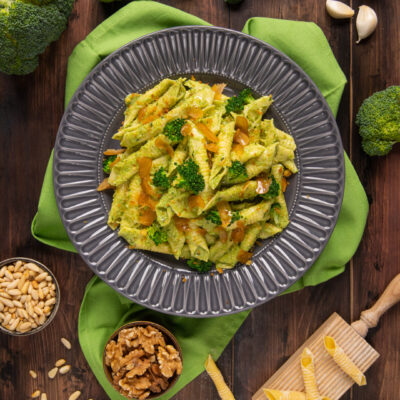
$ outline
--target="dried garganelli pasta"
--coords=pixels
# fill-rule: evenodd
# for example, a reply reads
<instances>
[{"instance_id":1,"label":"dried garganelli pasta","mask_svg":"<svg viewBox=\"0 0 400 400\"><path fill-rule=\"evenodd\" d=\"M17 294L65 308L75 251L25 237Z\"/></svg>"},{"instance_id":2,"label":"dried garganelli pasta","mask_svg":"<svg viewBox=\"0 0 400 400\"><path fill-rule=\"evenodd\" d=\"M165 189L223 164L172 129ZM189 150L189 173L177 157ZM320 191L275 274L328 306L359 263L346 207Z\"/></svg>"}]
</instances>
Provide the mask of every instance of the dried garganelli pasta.
<instances>
[{"instance_id":1,"label":"dried garganelli pasta","mask_svg":"<svg viewBox=\"0 0 400 400\"><path fill-rule=\"evenodd\" d=\"M205 363L205 367L206 371L212 380L217 390L219 395L222 400L235 400L235 399L231 391L225 382L223 377L220 371L216 365L211 355L209 355Z\"/></svg>"},{"instance_id":2,"label":"dried garganelli pasta","mask_svg":"<svg viewBox=\"0 0 400 400\"><path fill-rule=\"evenodd\" d=\"M305 347L302 353L301 360L301 367L307 400L321 400L321 396L318 389L315 375L314 362L314 356L309 348Z\"/></svg>"},{"instance_id":3,"label":"dried garganelli pasta","mask_svg":"<svg viewBox=\"0 0 400 400\"><path fill-rule=\"evenodd\" d=\"M338 366L349 376L360 386L366 385L366 380L365 376L362 372L353 362L346 354L342 348L337 344L334 338L329 336L324 336L324 345L326 350L332 357Z\"/></svg>"},{"instance_id":4,"label":"dried garganelli pasta","mask_svg":"<svg viewBox=\"0 0 400 400\"><path fill-rule=\"evenodd\" d=\"M283 391L279 390L267 389L264 388L263 390L268 399L269 400L306 400L306 396L303 392L293 391Z\"/></svg>"},{"instance_id":5,"label":"dried garganelli pasta","mask_svg":"<svg viewBox=\"0 0 400 400\"><path fill-rule=\"evenodd\" d=\"M251 263L252 249L258 238L264 239L280 233L289 223L284 193L289 175L298 172L294 161L296 145L291 136L276 128L272 119L261 119L273 101L271 95L254 99L249 88L230 98L221 93L225 84L209 85L193 79L165 79L143 94L133 93L127 96L124 122L113 138L120 141L122 149L108 149L105 153L107 165L103 170L109 175L97 190L114 189L113 200L108 219L109 226L128 242L131 248L171 254L176 258L187 259L190 266L204 273L214 265L218 268L231 268L237 263Z\"/></svg>"}]
</instances>

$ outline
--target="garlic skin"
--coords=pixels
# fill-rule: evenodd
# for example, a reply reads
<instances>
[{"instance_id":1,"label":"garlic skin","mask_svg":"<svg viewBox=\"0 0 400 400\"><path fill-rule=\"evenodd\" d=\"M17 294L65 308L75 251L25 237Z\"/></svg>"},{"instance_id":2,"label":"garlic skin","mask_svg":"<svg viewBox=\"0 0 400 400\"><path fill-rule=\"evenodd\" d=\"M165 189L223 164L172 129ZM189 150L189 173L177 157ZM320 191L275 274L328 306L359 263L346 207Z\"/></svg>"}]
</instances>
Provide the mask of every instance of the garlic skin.
<instances>
[{"instance_id":1,"label":"garlic skin","mask_svg":"<svg viewBox=\"0 0 400 400\"><path fill-rule=\"evenodd\" d=\"M327 0L326 3L326 9L329 15L334 18L336 19L340 19L351 18L354 14L354 10L346 4L342 2L334 0Z\"/></svg>"},{"instance_id":2,"label":"garlic skin","mask_svg":"<svg viewBox=\"0 0 400 400\"><path fill-rule=\"evenodd\" d=\"M356 41L357 45L362 40L366 38L372 34L375 30L378 22L377 16L375 12L371 7L365 5L359 6L359 12L357 16L356 22L356 26L358 35L358 40Z\"/></svg>"}]
</instances>

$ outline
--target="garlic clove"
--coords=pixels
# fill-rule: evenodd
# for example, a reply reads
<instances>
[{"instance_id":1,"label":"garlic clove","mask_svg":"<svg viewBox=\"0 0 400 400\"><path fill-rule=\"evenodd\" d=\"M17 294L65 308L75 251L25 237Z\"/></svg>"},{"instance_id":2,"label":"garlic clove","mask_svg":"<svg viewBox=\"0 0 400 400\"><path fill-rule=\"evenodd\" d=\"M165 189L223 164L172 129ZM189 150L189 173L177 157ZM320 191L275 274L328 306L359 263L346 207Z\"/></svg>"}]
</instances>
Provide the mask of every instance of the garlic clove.
<instances>
[{"instance_id":1,"label":"garlic clove","mask_svg":"<svg viewBox=\"0 0 400 400\"><path fill-rule=\"evenodd\" d=\"M371 35L375 31L378 21L377 16L375 12L372 8L368 6L364 5L360 6L356 21L356 25L358 36L358 40L355 42L357 43Z\"/></svg>"},{"instance_id":2,"label":"garlic clove","mask_svg":"<svg viewBox=\"0 0 400 400\"><path fill-rule=\"evenodd\" d=\"M354 14L354 10L346 4L342 2L334 0L327 0L326 3L326 8L329 15L334 18L339 19L351 18Z\"/></svg>"}]
</instances>

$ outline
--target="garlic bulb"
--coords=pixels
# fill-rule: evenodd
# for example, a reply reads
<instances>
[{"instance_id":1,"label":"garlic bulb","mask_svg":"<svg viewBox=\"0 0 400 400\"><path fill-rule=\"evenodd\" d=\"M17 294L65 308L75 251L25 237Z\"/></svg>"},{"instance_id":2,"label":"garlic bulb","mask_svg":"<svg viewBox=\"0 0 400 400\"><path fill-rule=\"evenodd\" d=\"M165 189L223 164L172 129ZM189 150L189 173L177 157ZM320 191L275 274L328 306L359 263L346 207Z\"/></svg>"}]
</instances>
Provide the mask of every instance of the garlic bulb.
<instances>
[{"instance_id":1,"label":"garlic bulb","mask_svg":"<svg viewBox=\"0 0 400 400\"><path fill-rule=\"evenodd\" d=\"M326 3L326 8L329 15L334 18L338 19L351 18L354 14L354 10L350 7L344 3L339 1L333 0L327 0Z\"/></svg>"},{"instance_id":2,"label":"garlic bulb","mask_svg":"<svg viewBox=\"0 0 400 400\"><path fill-rule=\"evenodd\" d=\"M359 7L359 12L357 16L356 22L356 26L358 35L358 40L355 42L357 43L371 35L375 31L378 21L377 16L375 12L372 8L368 6L363 5Z\"/></svg>"}]
</instances>

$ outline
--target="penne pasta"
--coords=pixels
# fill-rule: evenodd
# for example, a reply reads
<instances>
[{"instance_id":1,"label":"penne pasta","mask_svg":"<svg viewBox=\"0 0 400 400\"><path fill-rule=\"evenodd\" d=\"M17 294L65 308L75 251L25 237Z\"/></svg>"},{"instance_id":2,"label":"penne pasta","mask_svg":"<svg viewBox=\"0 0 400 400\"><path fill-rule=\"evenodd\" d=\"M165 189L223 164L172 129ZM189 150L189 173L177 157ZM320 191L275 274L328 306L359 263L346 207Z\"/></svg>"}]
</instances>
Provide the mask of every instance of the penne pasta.
<instances>
[{"instance_id":1,"label":"penne pasta","mask_svg":"<svg viewBox=\"0 0 400 400\"><path fill-rule=\"evenodd\" d=\"M310 349L306 347L302 352L301 361L301 367L307 400L322 400L318 390L315 374L314 363L314 358L313 354Z\"/></svg>"},{"instance_id":2,"label":"penne pasta","mask_svg":"<svg viewBox=\"0 0 400 400\"><path fill-rule=\"evenodd\" d=\"M284 391L269 389L263 389L264 392L268 400L306 400L306 396L303 392L293 391Z\"/></svg>"}]
</instances>

